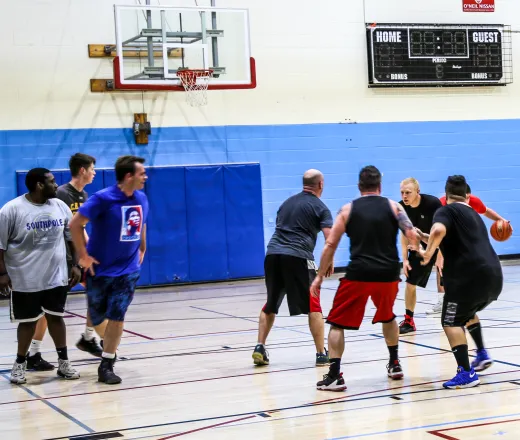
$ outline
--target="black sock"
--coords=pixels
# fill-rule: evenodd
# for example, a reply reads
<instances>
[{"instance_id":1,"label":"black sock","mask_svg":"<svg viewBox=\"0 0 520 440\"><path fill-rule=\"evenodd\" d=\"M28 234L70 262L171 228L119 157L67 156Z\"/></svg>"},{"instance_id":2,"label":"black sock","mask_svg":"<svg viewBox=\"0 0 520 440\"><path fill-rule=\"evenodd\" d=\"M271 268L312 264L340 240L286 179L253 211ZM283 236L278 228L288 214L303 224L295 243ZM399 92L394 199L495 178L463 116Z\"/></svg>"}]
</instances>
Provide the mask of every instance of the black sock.
<instances>
[{"instance_id":1,"label":"black sock","mask_svg":"<svg viewBox=\"0 0 520 440\"><path fill-rule=\"evenodd\" d=\"M337 377L338 376L340 372L340 368L341 358L332 358L331 360L330 358L329 376L333 377Z\"/></svg>"},{"instance_id":2,"label":"black sock","mask_svg":"<svg viewBox=\"0 0 520 440\"><path fill-rule=\"evenodd\" d=\"M394 345L396 346L388 346L388 348L390 355L390 363L391 365L395 363L396 360L398 360L398 345Z\"/></svg>"},{"instance_id":3,"label":"black sock","mask_svg":"<svg viewBox=\"0 0 520 440\"><path fill-rule=\"evenodd\" d=\"M414 314L414 312L408 309L405 310L406 315L407 315L413 318Z\"/></svg>"},{"instance_id":4,"label":"black sock","mask_svg":"<svg viewBox=\"0 0 520 440\"><path fill-rule=\"evenodd\" d=\"M468 346L465 344L461 345L459 345L455 347L453 347L452 351L456 359L458 366L463 367L465 371L470 371L470 366L468 354Z\"/></svg>"},{"instance_id":5,"label":"black sock","mask_svg":"<svg viewBox=\"0 0 520 440\"><path fill-rule=\"evenodd\" d=\"M68 360L67 348L66 346L62 348L57 348L56 351L57 349L58 358L62 360Z\"/></svg>"},{"instance_id":6,"label":"black sock","mask_svg":"<svg viewBox=\"0 0 520 440\"><path fill-rule=\"evenodd\" d=\"M478 350L480 350L484 349L484 345L483 340L481 326L480 322L467 327L467 329L469 332L476 345Z\"/></svg>"},{"instance_id":7,"label":"black sock","mask_svg":"<svg viewBox=\"0 0 520 440\"><path fill-rule=\"evenodd\" d=\"M20 356L22 355L17 355L16 362L19 364L23 364L26 360L26 355Z\"/></svg>"}]
</instances>

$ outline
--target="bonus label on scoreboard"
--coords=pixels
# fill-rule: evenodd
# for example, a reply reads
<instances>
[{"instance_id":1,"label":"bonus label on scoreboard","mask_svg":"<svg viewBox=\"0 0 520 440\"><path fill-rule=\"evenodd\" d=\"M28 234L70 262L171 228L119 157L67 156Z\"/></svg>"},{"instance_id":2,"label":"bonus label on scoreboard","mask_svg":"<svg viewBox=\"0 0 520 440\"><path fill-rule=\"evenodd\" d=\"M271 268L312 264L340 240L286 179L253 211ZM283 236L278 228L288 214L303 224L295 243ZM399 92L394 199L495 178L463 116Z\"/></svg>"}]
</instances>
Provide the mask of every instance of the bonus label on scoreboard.
<instances>
[{"instance_id":1,"label":"bonus label on scoreboard","mask_svg":"<svg viewBox=\"0 0 520 440\"><path fill-rule=\"evenodd\" d=\"M432 85L499 84L503 77L503 25L478 26L474 25L437 26L433 25L377 25L367 27L367 37L369 69L369 84L373 86L382 85Z\"/></svg>"}]
</instances>

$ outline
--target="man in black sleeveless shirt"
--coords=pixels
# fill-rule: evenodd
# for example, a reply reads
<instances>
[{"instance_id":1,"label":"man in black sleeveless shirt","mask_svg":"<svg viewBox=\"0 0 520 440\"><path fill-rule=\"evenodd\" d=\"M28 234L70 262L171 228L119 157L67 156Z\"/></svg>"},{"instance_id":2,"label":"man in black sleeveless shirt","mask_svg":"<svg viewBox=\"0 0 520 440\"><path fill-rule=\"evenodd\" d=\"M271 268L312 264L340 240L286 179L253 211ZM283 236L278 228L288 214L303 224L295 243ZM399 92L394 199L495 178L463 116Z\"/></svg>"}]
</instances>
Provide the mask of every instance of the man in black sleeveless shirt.
<instances>
[{"instance_id":1,"label":"man in black sleeveless shirt","mask_svg":"<svg viewBox=\"0 0 520 440\"><path fill-rule=\"evenodd\" d=\"M476 313L484 309L499 297L503 284L503 275L499 259L490 242L486 226L478 213L466 203L467 191L467 184L464 176L457 175L448 177L446 184L447 205L436 212L430 234L420 237L429 241L426 250L420 250L424 265L428 265L439 245L444 257L443 281L445 290L442 312L442 324L458 365L457 376L442 385L446 388L454 389L474 387L480 383L476 371L483 371L493 363L484 347L480 323ZM468 329L477 347L477 356L470 366L467 341L464 326Z\"/></svg>"},{"instance_id":2,"label":"man in black sleeveless shirt","mask_svg":"<svg viewBox=\"0 0 520 440\"><path fill-rule=\"evenodd\" d=\"M310 328L316 347L316 366L325 366L330 363L324 345L324 322L319 297L310 297L310 286L316 275L316 269L313 252L315 247L318 233L322 231L326 239L332 226L332 217L330 211L320 199L323 191L324 181L323 174L317 170L307 170L303 177L303 191L287 199L280 207L277 214L275 231L268 245L264 264L267 301L260 313L259 322L258 341L252 355L255 365L269 365L269 358L265 346L267 337L273 325L280 306L286 293L290 315L307 314ZM333 272L332 260L327 270L327 275Z\"/></svg>"},{"instance_id":3,"label":"man in black sleeveless shirt","mask_svg":"<svg viewBox=\"0 0 520 440\"><path fill-rule=\"evenodd\" d=\"M405 211L398 203L381 196L381 174L375 166L367 166L360 171L358 185L361 197L344 206L338 215L325 245L321 258L318 274L311 287L311 295L317 295L327 268L331 263L336 249L344 232L350 239L350 258L345 277L341 279L327 321L331 326L328 340L329 346L330 370L317 385L318 390L331 391L342 391L347 387L340 371L341 356L344 350L344 329L358 330L362 322L367 301L370 296L377 310L371 323L382 323L383 331L390 355L390 360L387 366L387 376L393 379L401 379L403 374L398 357L398 349L399 333L393 310L393 306L397 295L400 278L400 266L397 247L397 235L400 228L412 244L417 245L417 235Z\"/></svg>"}]
</instances>

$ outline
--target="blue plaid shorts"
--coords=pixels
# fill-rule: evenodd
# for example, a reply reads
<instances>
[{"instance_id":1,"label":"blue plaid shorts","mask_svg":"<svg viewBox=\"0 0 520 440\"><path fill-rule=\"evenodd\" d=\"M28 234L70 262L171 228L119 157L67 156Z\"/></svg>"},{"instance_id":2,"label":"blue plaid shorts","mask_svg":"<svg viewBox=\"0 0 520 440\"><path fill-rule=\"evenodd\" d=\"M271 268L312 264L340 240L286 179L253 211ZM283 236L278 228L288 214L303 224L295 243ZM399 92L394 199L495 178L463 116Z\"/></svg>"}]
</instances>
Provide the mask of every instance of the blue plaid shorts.
<instances>
[{"instance_id":1,"label":"blue plaid shorts","mask_svg":"<svg viewBox=\"0 0 520 440\"><path fill-rule=\"evenodd\" d=\"M89 310L93 325L96 326L102 323L106 319L123 322L128 308L133 299L136 284L140 276L140 271L115 277L101 276L93 276L87 275L86 286Z\"/></svg>"}]
</instances>

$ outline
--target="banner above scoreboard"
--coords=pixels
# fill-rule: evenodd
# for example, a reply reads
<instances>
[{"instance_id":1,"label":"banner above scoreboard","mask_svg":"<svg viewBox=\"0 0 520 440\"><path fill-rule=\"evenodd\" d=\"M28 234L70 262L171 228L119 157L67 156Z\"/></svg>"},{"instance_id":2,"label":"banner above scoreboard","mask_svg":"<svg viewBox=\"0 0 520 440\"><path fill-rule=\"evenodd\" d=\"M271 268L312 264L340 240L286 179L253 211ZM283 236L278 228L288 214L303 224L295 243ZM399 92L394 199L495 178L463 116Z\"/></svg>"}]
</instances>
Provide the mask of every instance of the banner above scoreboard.
<instances>
[{"instance_id":1,"label":"banner above scoreboard","mask_svg":"<svg viewBox=\"0 0 520 440\"><path fill-rule=\"evenodd\" d=\"M488 85L499 85L511 82L504 74L509 74L506 57L508 45L510 51L510 35L505 37L506 28L502 25L449 25L427 24L367 24L367 42L370 86L411 86L424 85L435 86Z\"/></svg>"},{"instance_id":2,"label":"banner above scoreboard","mask_svg":"<svg viewBox=\"0 0 520 440\"><path fill-rule=\"evenodd\" d=\"M463 12L495 12L495 0L463 0Z\"/></svg>"}]
</instances>

